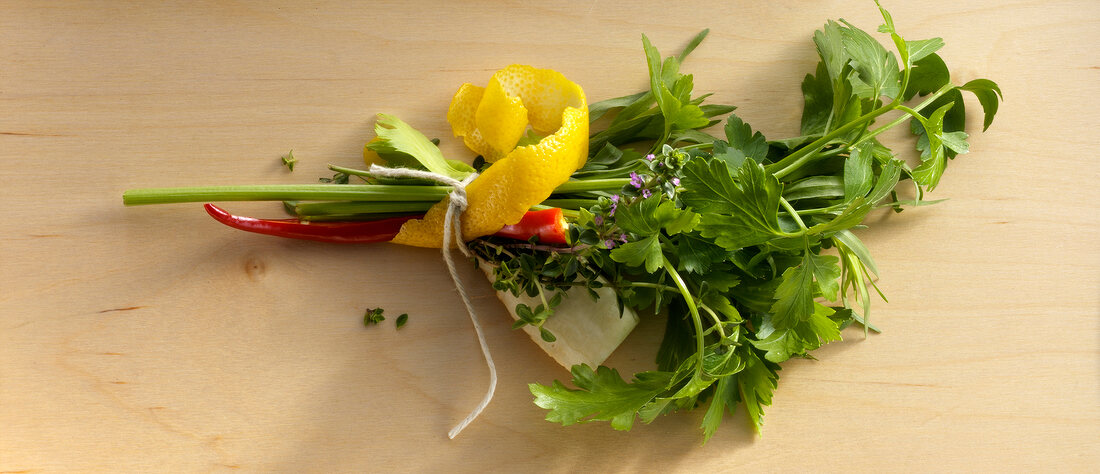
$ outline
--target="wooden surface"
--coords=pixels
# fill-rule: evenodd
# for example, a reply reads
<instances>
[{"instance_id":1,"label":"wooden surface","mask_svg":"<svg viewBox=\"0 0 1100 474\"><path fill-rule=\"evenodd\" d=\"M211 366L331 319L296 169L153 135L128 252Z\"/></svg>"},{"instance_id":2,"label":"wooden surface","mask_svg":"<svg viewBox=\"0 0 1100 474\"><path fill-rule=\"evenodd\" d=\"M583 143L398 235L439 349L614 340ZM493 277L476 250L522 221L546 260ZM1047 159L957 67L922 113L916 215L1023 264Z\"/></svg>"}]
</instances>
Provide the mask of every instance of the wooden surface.
<instances>
[{"instance_id":1,"label":"wooden surface","mask_svg":"<svg viewBox=\"0 0 1100 474\"><path fill-rule=\"evenodd\" d=\"M569 376L516 330L478 272L466 271L501 373L496 399L474 425L453 442L444 433L479 401L488 379L473 333L436 251L384 245L342 246L278 240L231 231L211 221L196 204L124 209L119 199L124 188L177 185L314 182L330 163L355 165L377 112L394 113L443 143L450 156L471 159L450 136L443 116L452 92L463 82L484 83L494 70L514 62L556 68L583 86L594 101L647 87L640 37L644 31L665 52L675 51L703 26L713 33L685 65L700 91L714 91L716 102L737 104L743 118L773 139L797 133L801 79L817 61L810 36L826 19L843 17L870 31L880 23L872 2L711 2L687 8L672 2L588 2L376 2L369 6L297 2L2 2L0 18L0 199L6 212L0 241L0 472L461 471L660 471L1091 470L1100 462L1100 241L1096 198L1100 71L1100 9L1095 2L888 2L899 29L910 39L941 36L957 83L984 76L999 82L1007 98L991 130L972 135L972 152L954 161L932 198L950 198L944 204L874 217L861 236L875 254L889 302L875 304L875 317L886 333L865 340L857 330L817 353L819 360L787 362L761 438L755 439L740 412L705 446L700 445L700 412L669 416L624 434L600 423L564 428L544 421L525 385ZM625 372L650 368L663 323L649 318L608 362ZM364 329L359 316L374 305L392 312L387 324ZM237 204L232 210L277 217L275 204ZM301 161L291 174L278 161L290 148ZM395 331L391 316L409 312L408 326ZM967 112L979 123L979 105L971 101Z\"/></svg>"}]
</instances>

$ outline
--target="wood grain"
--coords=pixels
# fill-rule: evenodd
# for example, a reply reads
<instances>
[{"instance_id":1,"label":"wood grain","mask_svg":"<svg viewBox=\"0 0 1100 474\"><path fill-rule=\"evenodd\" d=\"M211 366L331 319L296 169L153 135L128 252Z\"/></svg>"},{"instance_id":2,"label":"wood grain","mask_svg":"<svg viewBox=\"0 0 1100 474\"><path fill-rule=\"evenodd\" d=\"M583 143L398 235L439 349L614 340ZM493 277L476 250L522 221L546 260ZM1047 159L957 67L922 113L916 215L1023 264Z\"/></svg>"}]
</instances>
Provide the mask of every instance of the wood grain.
<instances>
[{"instance_id":1,"label":"wood grain","mask_svg":"<svg viewBox=\"0 0 1100 474\"><path fill-rule=\"evenodd\" d=\"M686 64L697 84L772 138L796 134L801 102L799 83L817 59L809 36L827 19L843 17L869 30L880 22L871 2L633 2L374 2L368 6L331 2L5 2L0 8L0 198L7 218L0 228L0 472L405 471L850 471L1090 471L1100 462L1100 228L1094 199L1100 66L1092 49L1100 42L1100 7L1089 1L888 2L899 29L909 38L941 37L957 83L984 76L999 81L1007 98L991 130L971 136L972 152L954 161L933 197L950 199L941 205L875 216L861 236L875 254L889 303L875 304L875 318L886 331L865 341L858 330L818 353L819 360L787 363L762 438L755 439L739 412L704 446L700 445L700 412L671 416L622 434L601 423L563 428L543 421L524 384L569 376L518 332L476 271L467 271L501 374L496 399L475 425L451 442L444 435L480 398L488 381L474 336L435 251L383 245L355 247L284 241L232 232L209 220L196 205L122 208L120 192L133 187L211 184L311 182L331 163L354 165L378 111L395 114L443 142L449 155L470 158L450 136L443 116L451 94L462 82L484 82L493 70L516 62L556 68L583 86L592 100L638 91L647 85L639 38L644 31L663 50L673 51L704 26L713 33ZM663 323L649 318L608 362L625 372L650 368ZM411 314L407 327L363 327L357 316L373 305ZM291 148L301 161L292 175L277 160ZM232 210L278 215L271 205L239 204ZM976 101L967 113L980 122Z\"/></svg>"}]
</instances>

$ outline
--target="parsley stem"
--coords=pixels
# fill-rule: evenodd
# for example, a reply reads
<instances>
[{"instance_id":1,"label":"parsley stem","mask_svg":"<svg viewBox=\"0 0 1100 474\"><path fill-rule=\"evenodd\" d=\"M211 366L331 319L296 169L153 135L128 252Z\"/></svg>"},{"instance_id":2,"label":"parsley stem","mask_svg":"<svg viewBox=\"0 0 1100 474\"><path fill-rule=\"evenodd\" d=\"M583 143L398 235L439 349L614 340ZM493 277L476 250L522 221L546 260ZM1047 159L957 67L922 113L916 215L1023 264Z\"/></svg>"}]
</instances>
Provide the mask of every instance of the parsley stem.
<instances>
[{"instance_id":1,"label":"parsley stem","mask_svg":"<svg viewBox=\"0 0 1100 474\"><path fill-rule=\"evenodd\" d=\"M703 366L703 359L705 351L705 345L701 317L693 296L689 290L686 284L673 265L667 256L662 256L663 262L663 266L668 274L676 284L687 305L692 318L695 330L696 342L696 351L699 359L696 368L696 378L702 378Z\"/></svg>"},{"instance_id":2,"label":"parsley stem","mask_svg":"<svg viewBox=\"0 0 1100 474\"><path fill-rule=\"evenodd\" d=\"M780 197L779 199L780 203L791 217L795 220L798 225L803 231L807 231L808 229L798 213L785 198Z\"/></svg>"},{"instance_id":3,"label":"parsley stem","mask_svg":"<svg viewBox=\"0 0 1100 474\"><path fill-rule=\"evenodd\" d=\"M715 326L717 329L722 339L726 339L726 335L721 318L717 315L715 311L706 305L701 303L700 304L700 308L710 315L715 322Z\"/></svg>"},{"instance_id":4,"label":"parsley stem","mask_svg":"<svg viewBox=\"0 0 1100 474\"><path fill-rule=\"evenodd\" d=\"M626 285L620 285L620 287L627 286L631 287L648 288L654 289L662 291L676 292L680 292L679 288L671 286L654 283L644 282L626 282Z\"/></svg>"}]
</instances>

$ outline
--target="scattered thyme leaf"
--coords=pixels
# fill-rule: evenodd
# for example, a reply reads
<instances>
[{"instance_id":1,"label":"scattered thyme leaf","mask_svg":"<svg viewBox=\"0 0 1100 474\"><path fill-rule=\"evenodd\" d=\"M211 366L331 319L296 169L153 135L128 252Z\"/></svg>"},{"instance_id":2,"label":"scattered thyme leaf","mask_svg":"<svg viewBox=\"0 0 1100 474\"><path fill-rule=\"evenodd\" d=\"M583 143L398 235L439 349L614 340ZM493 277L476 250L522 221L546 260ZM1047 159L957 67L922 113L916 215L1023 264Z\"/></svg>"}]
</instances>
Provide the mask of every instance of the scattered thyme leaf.
<instances>
[{"instance_id":1,"label":"scattered thyme leaf","mask_svg":"<svg viewBox=\"0 0 1100 474\"><path fill-rule=\"evenodd\" d=\"M287 155L288 156L281 157L282 164L287 167L289 171L293 172L295 164L299 161L293 155L292 149Z\"/></svg>"}]
</instances>

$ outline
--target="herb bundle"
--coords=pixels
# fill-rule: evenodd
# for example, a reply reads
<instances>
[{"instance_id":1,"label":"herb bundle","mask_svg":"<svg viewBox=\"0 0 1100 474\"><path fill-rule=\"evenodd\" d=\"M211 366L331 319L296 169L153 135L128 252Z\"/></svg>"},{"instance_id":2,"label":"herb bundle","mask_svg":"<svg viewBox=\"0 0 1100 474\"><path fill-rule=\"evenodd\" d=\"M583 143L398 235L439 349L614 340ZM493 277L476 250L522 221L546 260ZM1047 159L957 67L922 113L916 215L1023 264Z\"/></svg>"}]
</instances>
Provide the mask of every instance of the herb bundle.
<instances>
[{"instance_id":1,"label":"herb bundle","mask_svg":"<svg viewBox=\"0 0 1100 474\"><path fill-rule=\"evenodd\" d=\"M945 45L941 39L907 40L898 35L890 14L879 6L884 22L878 30L891 38L896 54L850 23L830 21L812 37L821 60L802 82L804 105L798 137L770 141L734 113L734 106L704 103L710 94L695 95L692 75L681 73L681 64L708 34L704 29L677 56L663 57L643 34L642 40L649 73L649 90L588 105L589 121L606 126L590 135L586 164L531 210L552 208L572 222L566 240L555 217L541 225L555 238L540 241L532 226L517 230L531 240L514 240L515 233L477 238L466 244L492 275L494 290L537 299L541 304L517 304L515 328L530 327L546 343L558 339L546 326L570 289L582 288L594 299L612 289L618 308L668 316L654 370L638 373L626 381L613 367L574 365L571 388L560 382L528 385L538 406L548 410L547 420L568 424L604 420L620 431L677 410L705 409L702 426L704 441L713 435L726 414L742 403L758 432L777 385L780 364L791 358L812 358L812 351L841 337L841 330L854 323L871 332L870 309L878 271L869 251L853 232L873 209L925 205L924 193L936 187L950 160L968 151L963 92L974 93L984 112L983 130L990 126L1002 97L997 84L981 78L956 86L937 51ZM277 221L242 218L208 205L207 209L217 220L242 230L329 242L374 242L391 240L409 220L445 198L452 188L413 178L383 178L362 170L330 165L335 174L320 184L141 189L125 192L125 204L243 200L281 200L294 219ZM393 116L381 115L367 158L400 167L415 168L458 179L491 166L479 157L472 166L444 158L434 142ZM883 132L904 124L913 132L920 161L911 167L878 139ZM364 314L365 325L383 321L381 308ZM518 144L539 143L542 138L530 131ZM899 198L898 186L912 186L913 198ZM517 189L533 177L515 173ZM290 154L282 161L290 170L297 160ZM707 132L724 121L721 137Z\"/></svg>"},{"instance_id":2,"label":"herb bundle","mask_svg":"<svg viewBox=\"0 0 1100 474\"><path fill-rule=\"evenodd\" d=\"M556 196L554 205L577 207L570 248L505 245L488 237L470 243L479 256L495 265L495 289L542 296L547 305L520 309L518 325L540 325L553 315L554 304L566 289L612 287L622 306L667 314L667 325L654 370L637 373L628 382L612 367L573 366L571 389L561 382L529 385L537 405L548 410L547 420L567 424L607 420L614 429L629 430L637 418L647 423L670 411L704 408L703 439L711 438L727 411L742 403L758 432L777 384L780 364L793 357L810 359L812 351L841 337L841 330L854 322L871 331L870 300L877 269L868 250L853 232L872 209L929 204L923 193L936 187L950 159L968 151L962 91L974 93L984 110L983 130L991 124L1002 93L995 83L981 78L956 86L937 51L944 45L942 39L905 40L896 32L890 13L880 7L884 22L878 31L888 34L899 54L893 54L867 33L846 22L830 21L812 37L821 61L802 83L804 106L799 137L770 141L734 114L731 106L704 104L707 95L693 95L692 75L680 73L681 63L708 33L699 33L679 55L666 58L643 36L651 90L590 105L592 121L614 114L607 127L591 136L591 157L574 179L628 178L629 182L616 192L598 191ZM920 163L913 168L876 138L883 132L907 122L915 137ZM714 137L703 131L725 114L724 137ZM896 188L910 182L916 198L900 200ZM554 338L541 328L544 340Z\"/></svg>"}]
</instances>

